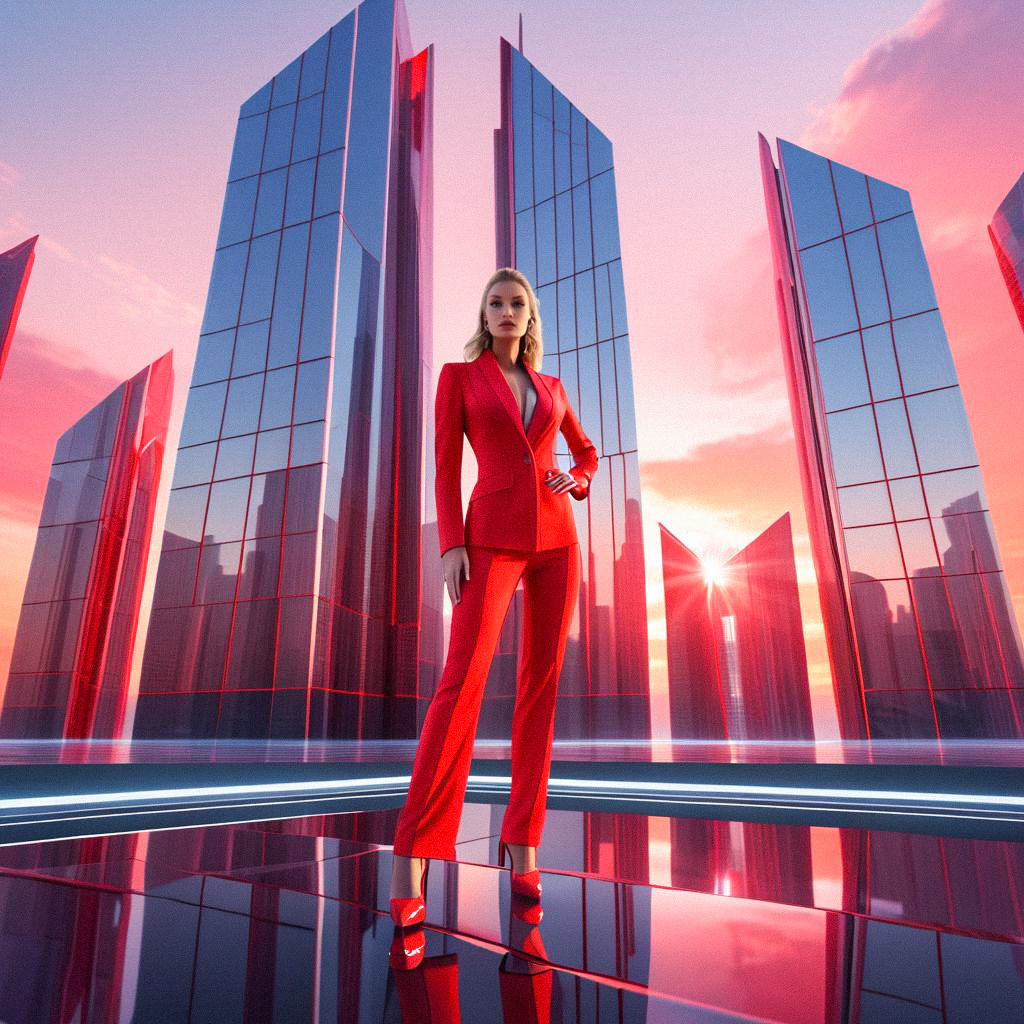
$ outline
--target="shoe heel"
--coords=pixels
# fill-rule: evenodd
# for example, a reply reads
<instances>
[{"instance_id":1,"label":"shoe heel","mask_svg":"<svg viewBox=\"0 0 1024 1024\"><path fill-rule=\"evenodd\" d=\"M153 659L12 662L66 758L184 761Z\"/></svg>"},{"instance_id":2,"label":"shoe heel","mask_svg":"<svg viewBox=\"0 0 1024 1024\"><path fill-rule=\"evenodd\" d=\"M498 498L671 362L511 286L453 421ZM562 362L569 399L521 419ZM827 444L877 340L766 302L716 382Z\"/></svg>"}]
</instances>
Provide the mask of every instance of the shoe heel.
<instances>
[{"instance_id":1,"label":"shoe heel","mask_svg":"<svg viewBox=\"0 0 1024 1024\"><path fill-rule=\"evenodd\" d=\"M413 927L423 922L426 916L425 899L425 885L430 863L429 859L424 859L424 865L421 873L420 892L419 896L404 898L391 898L390 903L390 913L393 921L398 927L405 928Z\"/></svg>"}]
</instances>

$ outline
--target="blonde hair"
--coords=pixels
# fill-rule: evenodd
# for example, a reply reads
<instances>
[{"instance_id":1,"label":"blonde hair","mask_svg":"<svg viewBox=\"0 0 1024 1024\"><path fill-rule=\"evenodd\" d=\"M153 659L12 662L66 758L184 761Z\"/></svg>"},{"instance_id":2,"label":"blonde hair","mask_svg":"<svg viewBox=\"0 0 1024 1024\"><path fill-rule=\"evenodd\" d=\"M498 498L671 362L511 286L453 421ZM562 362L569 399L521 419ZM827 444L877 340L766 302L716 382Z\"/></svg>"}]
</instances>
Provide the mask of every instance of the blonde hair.
<instances>
[{"instance_id":1,"label":"blonde hair","mask_svg":"<svg viewBox=\"0 0 1024 1024\"><path fill-rule=\"evenodd\" d=\"M485 286L478 314L477 330L464 347L464 358L468 361L476 360L485 348L491 348L492 337L486 326L485 316L487 299L491 288L497 283L511 281L521 285L527 296L529 311L533 321L520 341L520 358L536 372L540 372L543 354L542 328L537 299L535 294L528 280L522 272L512 267L506 267L498 270L490 277Z\"/></svg>"}]
</instances>

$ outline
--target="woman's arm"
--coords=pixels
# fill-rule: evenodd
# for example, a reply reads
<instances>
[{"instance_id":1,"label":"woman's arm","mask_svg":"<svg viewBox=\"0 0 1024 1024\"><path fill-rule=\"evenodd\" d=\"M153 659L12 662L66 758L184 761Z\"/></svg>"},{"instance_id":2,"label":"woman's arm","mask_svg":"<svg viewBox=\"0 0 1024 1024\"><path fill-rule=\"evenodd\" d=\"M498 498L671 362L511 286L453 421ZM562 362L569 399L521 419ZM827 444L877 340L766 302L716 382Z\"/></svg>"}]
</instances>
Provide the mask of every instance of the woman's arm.
<instances>
[{"instance_id":1,"label":"woman's arm","mask_svg":"<svg viewBox=\"0 0 1024 1024\"><path fill-rule=\"evenodd\" d=\"M577 486L571 489L568 493L578 500L584 500L588 495L590 482L598 467L599 462L596 447L585 433L569 402L562 382L559 379L559 386L565 399L566 411L561 423L560 429L567 442L574 459L574 466L568 471L578 482Z\"/></svg>"},{"instance_id":2,"label":"woman's arm","mask_svg":"<svg viewBox=\"0 0 1024 1024\"><path fill-rule=\"evenodd\" d=\"M440 550L442 557L450 548L464 546L464 527L461 488L461 470L464 428L464 407L461 381L453 364L443 364L439 375L435 403L435 494Z\"/></svg>"}]
</instances>

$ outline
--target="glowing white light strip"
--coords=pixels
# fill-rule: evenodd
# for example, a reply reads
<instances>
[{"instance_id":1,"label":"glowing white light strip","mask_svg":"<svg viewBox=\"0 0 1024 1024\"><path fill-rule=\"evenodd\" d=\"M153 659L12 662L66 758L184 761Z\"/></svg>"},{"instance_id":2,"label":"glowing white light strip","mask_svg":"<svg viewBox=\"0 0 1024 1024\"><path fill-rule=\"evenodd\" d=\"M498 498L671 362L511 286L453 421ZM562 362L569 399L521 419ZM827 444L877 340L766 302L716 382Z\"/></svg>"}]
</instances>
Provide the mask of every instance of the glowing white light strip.
<instances>
[{"instance_id":1,"label":"glowing white light strip","mask_svg":"<svg viewBox=\"0 0 1024 1024\"><path fill-rule=\"evenodd\" d=\"M861 801L881 806L899 804L952 804L978 808L1024 807L1024 796L946 793L868 789L848 789L738 784L600 780L573 778L551 778L548 791L563 795L577 795L595 799L620 799L627 796L664 801L715 797L733 801L763 797L762 806L785 806L768 800L810 800L833 806L851 801ZM373 778L341 779L143 790L79 794L44 795L0 800L0 812L16 813L49 808L82 808L92 805L119 805L192 800L213 801L235 797L264 798L268 800L288 794L359 792L404 789L411 779L408 775ZM508 791L511 780L509 776L469 775L469 785L479 791Z\"/></svg>"},{"instance_id":2,"label":"glowing white light strip","mask_svg":"<svg viewBox=\"0 0 1024 1024\"><path fill-rule=\"evenodd\" d=\"M641 782L623 782L610 780L551 778L548 790L574 787L587 792L605 790L632 793L696 794L700 795L715 794L740 797L764 794L779 797L809 798L834 802L839 799L856 799L869 801L948 802L979 805L1016 806L1024 807L1024 797L975 794L935 793L909 791L820 788L754 785L687 783L647 781ZM504 788L510 785L510 776L469 776L470 783L476 785L499 784Z\"/></svg>"},{"instance_id":3,"label":"glowing white light strip","mask_svg":"<svg viewBox=\"0 0 1024 1024\"><path fill-rule=\"evenodd\" d=\"M270 795L341 789L399 786L408 786L410 775L377 778L321 780L314 781L167 789L158 789L115 792L28 797L0 800L0 811L45 807L78 806L96 803L117 803L196 798L212 799L222 797L265 794Z\"/></svg>"}]
</instances>

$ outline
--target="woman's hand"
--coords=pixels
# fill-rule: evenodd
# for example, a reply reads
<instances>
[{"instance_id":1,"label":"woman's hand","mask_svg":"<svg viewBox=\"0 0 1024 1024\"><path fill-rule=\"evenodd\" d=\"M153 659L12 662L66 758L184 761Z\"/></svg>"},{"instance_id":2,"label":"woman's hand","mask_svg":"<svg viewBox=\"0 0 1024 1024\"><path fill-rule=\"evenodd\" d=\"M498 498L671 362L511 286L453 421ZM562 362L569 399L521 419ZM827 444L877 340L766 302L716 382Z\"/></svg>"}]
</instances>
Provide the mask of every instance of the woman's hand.
<instances>
[{"instance_id":1,"label":"woman's hand","mask_svg":"<svg viewBox=\"0 0 1024 1024\"><path fill-rule=\"evenodd\" d=\"M550 474L545 481L545 485L549 487L553 492L559 494L568 492L577 486L578 482L574 477L567 473L553 471L549 471Z\"/></svg>"},{"instance_id":2,"label":"woman's hand","mask_svg":"<svg viewBox=\"0 0 1024 1024\"><path fill-rule=\"evenodd\" d=\"M469 581L469 560L467 550L465 546L452 547L444 553L441 560L444 579L453 605L458 603L461 599L462 575Z\"/></svg>"}]
</instances>

